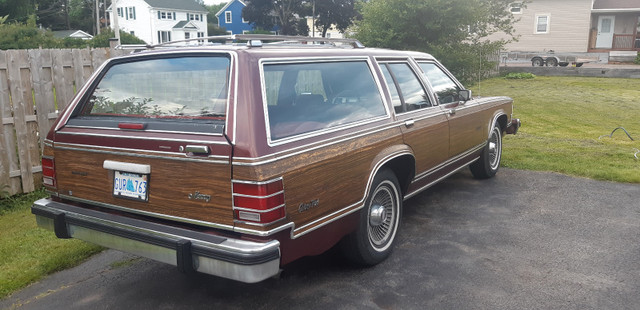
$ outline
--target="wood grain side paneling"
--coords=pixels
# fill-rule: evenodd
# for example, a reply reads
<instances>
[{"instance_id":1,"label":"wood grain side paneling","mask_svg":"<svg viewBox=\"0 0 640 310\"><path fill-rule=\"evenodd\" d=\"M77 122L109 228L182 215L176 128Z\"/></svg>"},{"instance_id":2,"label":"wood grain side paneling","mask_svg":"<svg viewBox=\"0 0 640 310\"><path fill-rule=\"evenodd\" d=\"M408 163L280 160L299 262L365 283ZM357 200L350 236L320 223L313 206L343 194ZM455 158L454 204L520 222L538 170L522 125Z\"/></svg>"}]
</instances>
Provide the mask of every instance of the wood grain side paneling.
<instances>
[{"instance_id":1,"label":"wood grain side paneling","mask_svg":"<svg viewBox=\"0 0 640 310\"><path fill-rule=\"evenodd\" d=\"M293 221L296 228L295 234L300 234L307 230L323 225L335 218L346 214L359 207L366 195L366 190L374 160L382 152L392 146L404 143L399 128L392 128L381 132L331 145L292 156L282 155L282 159L273 162L255 166L234 165L234 179L252 180L259 181L282 176L284 183L287 221ZM300 209L300 205L309 203L318 200L317 205L304 210ZM254 226L238 225L245 228L256 229ZM284 223L280 222L273 226L278 226Z\"/></svg>"},{"instance_id":2,"label":"wood grain side paneling","mask_svg":"<svg viewBox=\"0 0 640 310\"><path fill-rule=\"evenodd\" d=\"M187 161L167 158L143 158L132 156L122 156L84 151L56 148L55 153L58 188L60 194L97 202L136 210L225 225L233 225L233 217L231 195L231 169L229 164ZM117 198L112 195L114 171L103 169L104 160L109 160L139 164L146 164L151 166L151 173L149 177L149 201L145 202ZM189 200L188 195L197 192L211 196L211 200L207 202L202 200Z\"/></svg>"}]
</instances>

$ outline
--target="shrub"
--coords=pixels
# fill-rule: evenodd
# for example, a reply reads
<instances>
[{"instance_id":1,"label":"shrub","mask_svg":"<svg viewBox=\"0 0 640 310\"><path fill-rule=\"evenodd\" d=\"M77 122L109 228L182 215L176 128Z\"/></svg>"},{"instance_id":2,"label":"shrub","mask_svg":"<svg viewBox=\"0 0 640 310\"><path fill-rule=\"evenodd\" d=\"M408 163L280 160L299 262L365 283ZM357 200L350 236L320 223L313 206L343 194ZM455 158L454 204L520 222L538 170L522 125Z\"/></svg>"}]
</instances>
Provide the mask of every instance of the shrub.
<instances>
[{"instance_id":1,"label":"shrub","mask_svg":"<svg viewBox=\"0 0 640 310\"><path fill-rule=\"evenodd\" d=\"M506 79L533 79L536 77L535 75L531 73L523 72L518 73L512 72L513 73L509 73L503 77Z\"/></svg>"},{"instance_id":2,"label":"shrub","mask_svg":"<svg viewBox=\"0 0 640 310\"><path fill-rule=\"evenodd\" d=\"M639 53L634 61L635 64L640 64L640 53Z\"/></svg>"}]
</instances>

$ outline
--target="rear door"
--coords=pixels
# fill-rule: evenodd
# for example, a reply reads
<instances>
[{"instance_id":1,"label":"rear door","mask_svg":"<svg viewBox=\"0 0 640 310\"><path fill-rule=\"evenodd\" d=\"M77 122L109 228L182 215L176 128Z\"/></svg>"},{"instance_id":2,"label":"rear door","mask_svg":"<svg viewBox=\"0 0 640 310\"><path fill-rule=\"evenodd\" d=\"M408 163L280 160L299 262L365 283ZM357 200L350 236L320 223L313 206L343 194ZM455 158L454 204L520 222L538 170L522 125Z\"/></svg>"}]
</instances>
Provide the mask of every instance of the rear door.
<instances>
[{"instance_id":1,"label":"rear door","mask_svg":"<svg viewBox=\"0 0 640 310\"><path fill-rule=\"evenodd\" d=\"M167 55L160 54L123 58L110 63L67 113L55 132L54 153L58 193L61 198L156 217L215 226L233 226L230 159L233 149L227 134L229 102L233 102L233 96L229 96L232 77L232 54L183 53Z\"/></svg>"}]
</instances>

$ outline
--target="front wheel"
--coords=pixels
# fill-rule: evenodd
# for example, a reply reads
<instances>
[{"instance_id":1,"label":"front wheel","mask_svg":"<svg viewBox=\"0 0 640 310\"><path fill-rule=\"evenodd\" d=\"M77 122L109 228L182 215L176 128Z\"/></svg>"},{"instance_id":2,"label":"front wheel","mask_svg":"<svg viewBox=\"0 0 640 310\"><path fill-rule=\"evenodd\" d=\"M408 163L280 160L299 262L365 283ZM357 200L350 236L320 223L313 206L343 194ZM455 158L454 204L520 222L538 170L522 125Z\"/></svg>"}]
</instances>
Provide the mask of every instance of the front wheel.
<instances>
[{"instance_id":1,"label":"front wheel","mask_svg":"<svg viewBox=\"0 0 640 310\"><path fill-rule=\"evenodd\" d=\"M358 228L341 242L342 249L346 257L353 262L358 264L370 266L380 263L384 260L391 254L395 241L396 234L399 226L401 216L402 204L402 198L399 183L394 173L388 169L383 169L375 177L368 195L365 201L365 205L361 212L359 224Z\"/></svg>"},{"instance_id":2,"label":"front wheel","mask_svg":"<svg viewBox=\"0 0 640 310\"><path fill-rule=\"evenodd\" d=\"M498 171L500 165L502 150L502 131L497 123L495 124L490 134L486 145L479 159L470 165L470 169L474 177L478 179L485 179L493 177Z\"/></svg>"}]
</instances>

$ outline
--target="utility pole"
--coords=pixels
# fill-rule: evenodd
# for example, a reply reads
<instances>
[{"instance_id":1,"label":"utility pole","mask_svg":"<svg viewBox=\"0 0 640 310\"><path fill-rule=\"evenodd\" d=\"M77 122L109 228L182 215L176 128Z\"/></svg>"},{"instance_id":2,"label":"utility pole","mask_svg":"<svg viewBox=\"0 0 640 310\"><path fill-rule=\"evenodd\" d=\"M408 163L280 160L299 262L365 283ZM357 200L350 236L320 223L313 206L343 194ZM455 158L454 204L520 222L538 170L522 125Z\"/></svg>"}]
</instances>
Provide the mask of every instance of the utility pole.
<instances>
[{"instance_id":1,"label":"utility pole","mask_svg":"<svg viewBox=\"0 0 640 310\"><path fill-rule=\"evenodd\" d=\"M98 34L99 35L101 30L100 29L100 13L99 0L95 0L95 4L96 22L96 34Z\"/></svg>"},{"instance_id":2,"label":"utility pole","mask_svg":"<svg viewBox=\"0 0 640 310\"><path fill-rule=\"evenodd\" d=\"M315 5L315 0L313 0L312 7L312 37L315 37Z\"/></svg>"},{"instance_id":3,"label":"utility pole","mask_svg":"<svg viewBox=\"0 0 640 310\"><path fill-rule=\"evenodd\" d=\"M120 31L118 23L118 18L117 1L119 0L113 0L112 7L112 14L113 18L115 37L117 41L117 45L121 45L120 36Z\"/></svg>"}]
</instances>

